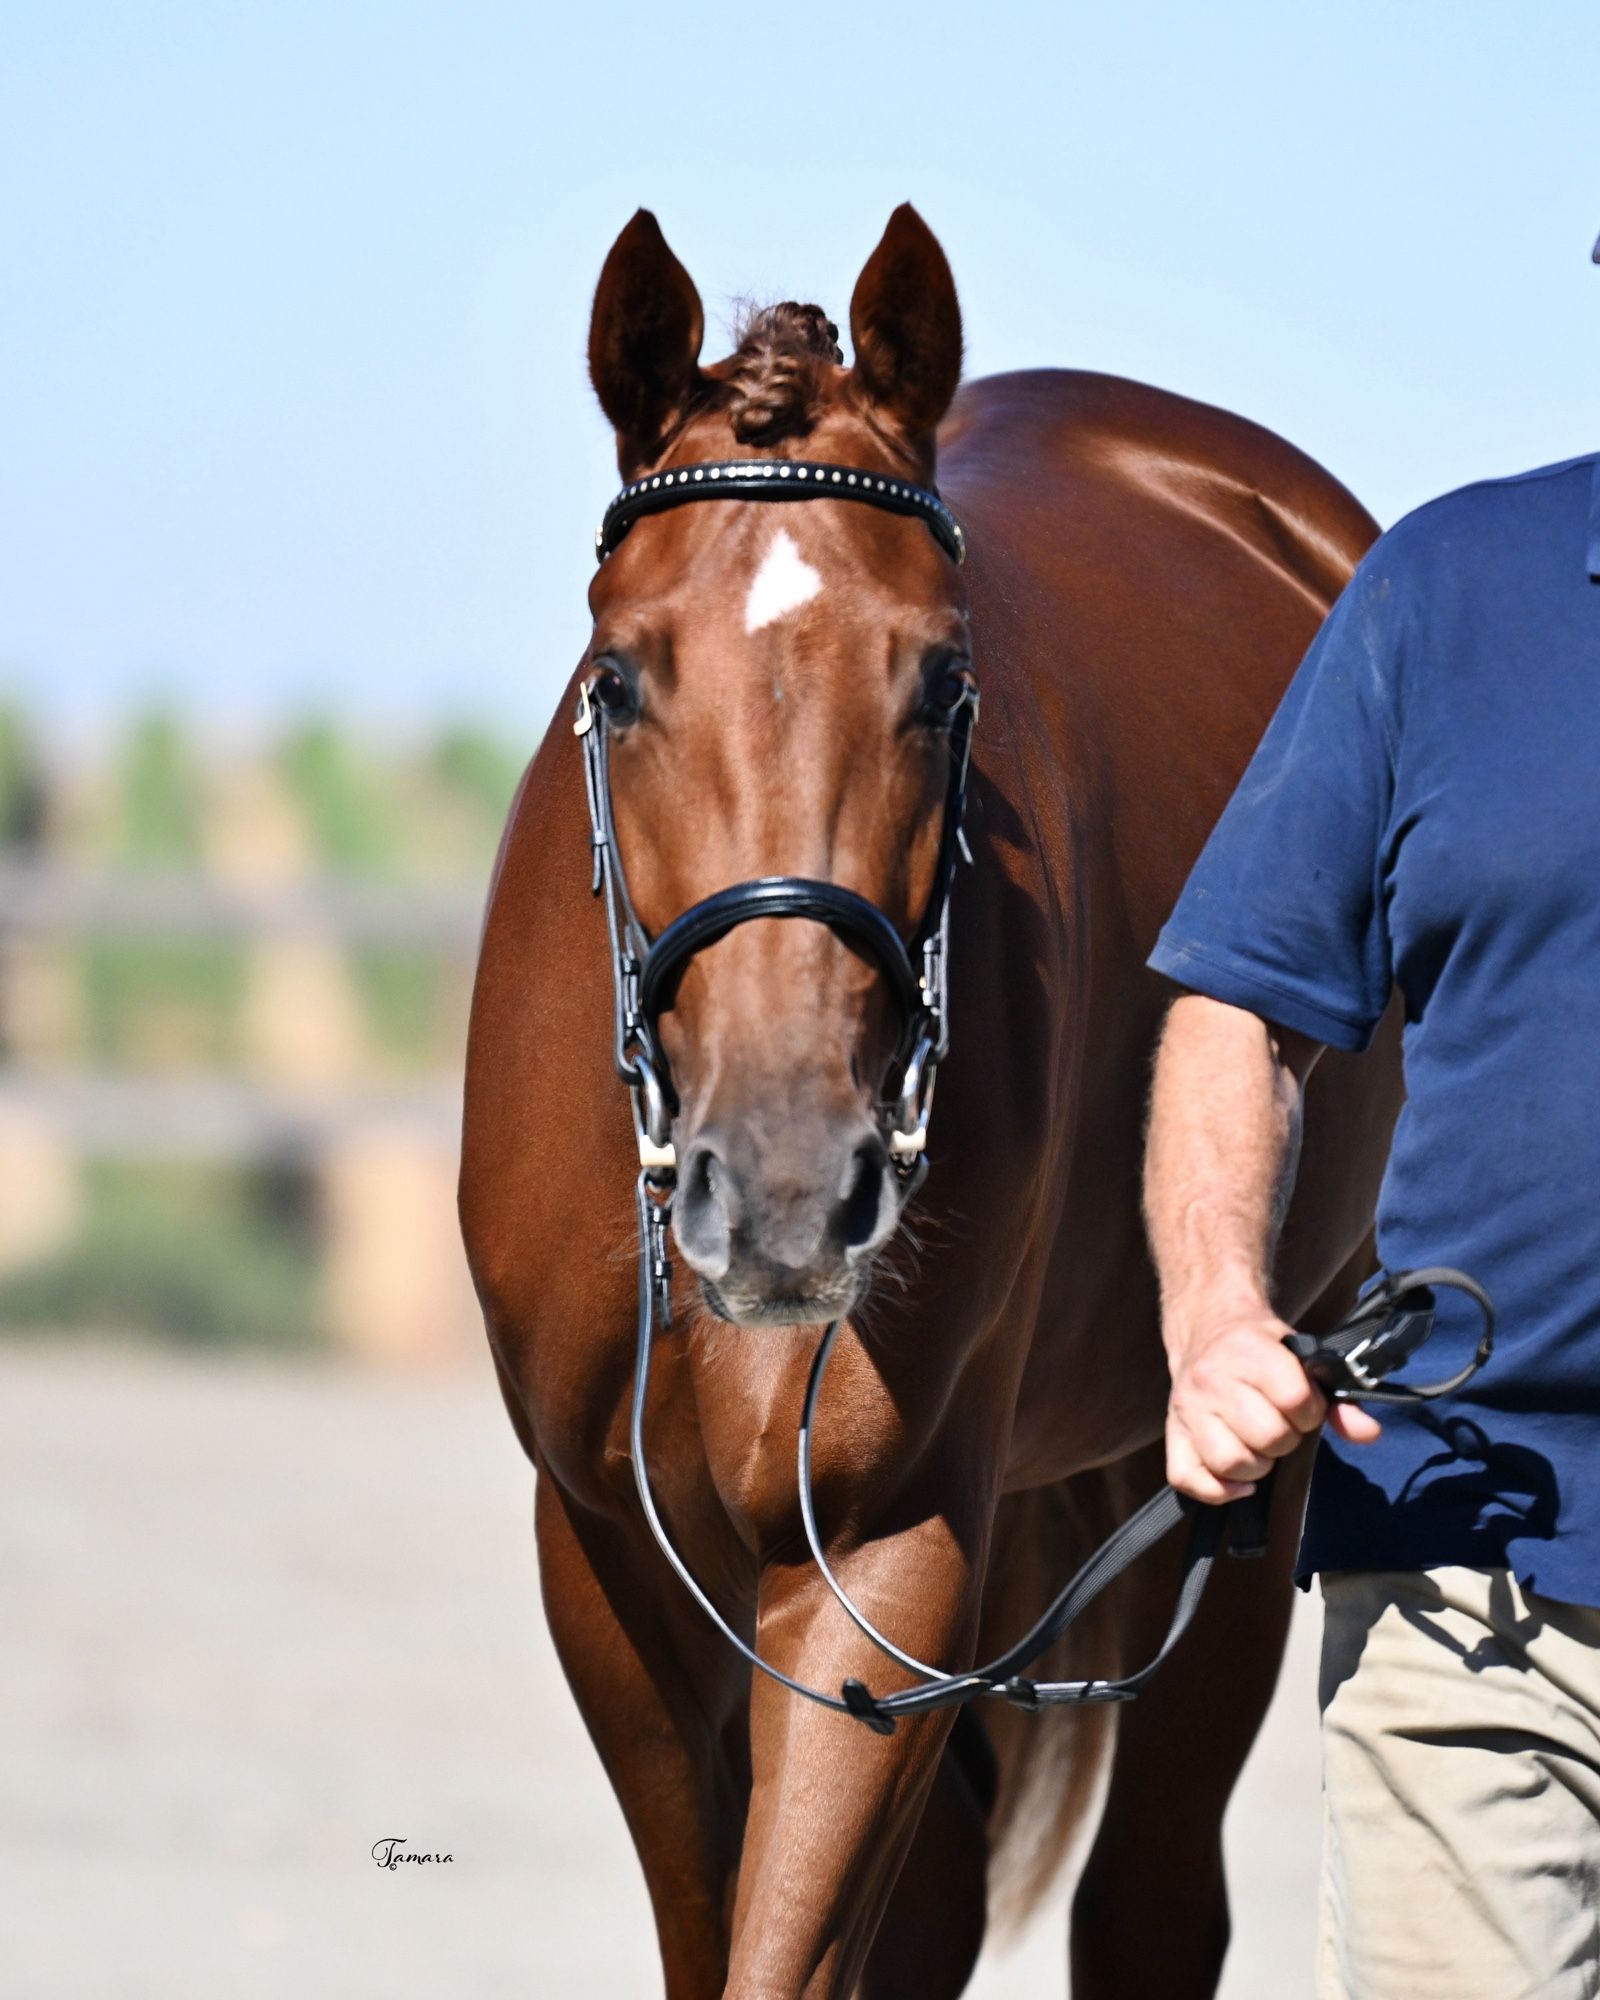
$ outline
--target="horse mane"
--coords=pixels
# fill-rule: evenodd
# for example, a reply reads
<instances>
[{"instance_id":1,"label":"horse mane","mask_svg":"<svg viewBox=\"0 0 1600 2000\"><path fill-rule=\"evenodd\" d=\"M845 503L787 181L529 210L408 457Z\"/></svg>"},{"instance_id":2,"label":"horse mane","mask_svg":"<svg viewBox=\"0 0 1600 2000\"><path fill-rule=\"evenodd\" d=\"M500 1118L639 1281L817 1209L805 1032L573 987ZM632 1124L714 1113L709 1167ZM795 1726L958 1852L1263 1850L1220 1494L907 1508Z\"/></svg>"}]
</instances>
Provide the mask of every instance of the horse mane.
<instances>
[{"instance_id":1,"label":"horse mane","mask_svg":"<svg viewBox=\"0 0 1600 2000\"><path fill-rule=\"evenodd\" d=\"M838 327L820 306L791 300L760 308L748 305L741 310L735 328L736 351L706 374L706 392L698 407L724 411L740 444L767 446L808 433L818 420L832 369L842 363Z\"/></svg>"}]
</instances>

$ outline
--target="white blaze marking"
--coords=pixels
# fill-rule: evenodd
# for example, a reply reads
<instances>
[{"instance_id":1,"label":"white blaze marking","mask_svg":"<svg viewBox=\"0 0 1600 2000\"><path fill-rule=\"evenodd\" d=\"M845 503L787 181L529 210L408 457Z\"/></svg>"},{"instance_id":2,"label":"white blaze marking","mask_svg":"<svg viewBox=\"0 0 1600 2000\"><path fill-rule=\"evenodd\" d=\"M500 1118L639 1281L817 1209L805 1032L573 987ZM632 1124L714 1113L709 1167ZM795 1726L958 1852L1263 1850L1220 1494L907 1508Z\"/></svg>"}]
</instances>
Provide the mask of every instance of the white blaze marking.
<instances>
[{"instance_id":1,"label":"white blaze marking","mask_svg":"<svg viewBox=\"0 0 1600 2000\"><path fill-rule=\"evenodd\" d=\"M752 634L808 602L824 587L819 572L805 561L787 530L779 527L750 586L745 608L745 630Z\"/></svg>"}]
</instances>

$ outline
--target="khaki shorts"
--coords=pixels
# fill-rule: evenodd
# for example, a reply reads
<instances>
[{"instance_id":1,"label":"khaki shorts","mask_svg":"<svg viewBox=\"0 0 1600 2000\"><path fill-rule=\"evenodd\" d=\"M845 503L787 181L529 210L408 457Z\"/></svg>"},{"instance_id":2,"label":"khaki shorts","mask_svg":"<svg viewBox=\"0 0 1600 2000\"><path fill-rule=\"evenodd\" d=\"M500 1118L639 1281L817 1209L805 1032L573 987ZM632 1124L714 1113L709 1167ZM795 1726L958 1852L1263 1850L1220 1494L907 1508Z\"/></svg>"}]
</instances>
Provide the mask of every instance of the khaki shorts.
<instances>
[{"instance_id":1,"label":"khaki shorts","mask_svg":"<svg viewBox=\"0 0 1600 2000\"><path fill-rule=\"evenodd\" d=\"M1331 1574L1322 1579L1326 1616L1321 1682L1324 1758L1324 1857L1317 1968L1318 2000L1593 2000L1600 1992L1600 1611L1525 1593L1507 1570L1443 1568L1425 1571Z\"/></svg>"}]
</instances>

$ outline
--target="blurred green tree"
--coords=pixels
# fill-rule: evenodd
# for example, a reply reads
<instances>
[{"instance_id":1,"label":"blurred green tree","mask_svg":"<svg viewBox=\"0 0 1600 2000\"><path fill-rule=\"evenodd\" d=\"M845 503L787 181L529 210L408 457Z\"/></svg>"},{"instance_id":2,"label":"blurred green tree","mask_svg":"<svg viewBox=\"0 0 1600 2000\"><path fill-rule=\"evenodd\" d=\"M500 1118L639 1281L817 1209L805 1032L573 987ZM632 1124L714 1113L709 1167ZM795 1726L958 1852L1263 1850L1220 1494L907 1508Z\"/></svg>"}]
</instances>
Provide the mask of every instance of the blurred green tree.
<instances>
[{"instance_id":1,"label":"blurred green tree","mask_svg":"<svg viewBox=\"0 0 1600 2000\"><path fill-rule=\"evenodd\" d=\"M440 784L475 807L497 841L523 770L523 761L503 741L481 729L460 724L442 733L433 746L431 766Z\"/></svg>"},{"instance_id":2,"label":"blurred green tree","mask_svg":"<svg viewBox=\"0 0 1600 2000\"><path fill-rule=\"evenodd\" d=\"M283 741L278 758L288 787L307 817L314 851L325 866L337 873L387 874L394 870L399 842L392 812L375 776L332 722L321 719L299 725Z\"/></svg>"},{"instance_id":3,"label":"blurred green tree","mask_svg":"<svg viewBox=\"0 0 1600 2000\"><path fill-rule=\"evenodd\" d=\"M280 755L286 781L308 819L315 854L334 873L387 877L399 873L404 859L395 791L383 782L384 774L359 757L342 732L325 719L298 726L284 741ZM406 1070L430 1066L437 1058L445 980L436 953L420 947L384 944L355 946L350 953L351 971L377 1055Z\"/></svg>"},{"instance_id":4,"label":"blurred green tree","mask_svg":"<svg viewBox=\"0 0 1600 2000\"><path fill-rule=\"evenodd\" d=\"M261 1171L194 1164L101 1161L88 1167L85 1226L74 1244L48 1260L0 1279L0 1324L8 1330L141 1332L177 1344L298 1346L322 1337L316 1282L316 1246L308 1208L283 1196L283 1177Z\"/></svg>"},{"instance_id":5,"label":"blurred green tree","mask_svg":"<svg viewBox=\"0 0 1600 2000\"><path fill-rule=\"evenodd\" d=\"M90 1051L95 1061L138 1068L218 1067L227 1063L235 1051L238 1013L243 992L244 956L236 941L225 938L145 935L90 937L84 950L83 973ZM116 865L135 870L193 870L202 866L204 853L204 791L199 767L183 727L172 713L158 708L137 719L119 747L114 774Z\"/></svg>"},{"instance_id":6,"label":"blurred green tree","mask_svg":"<svg viewBox=\"0 0 1600 2000\"><path fill-rule=\"evenodd\" d=\"M38 846L44 837L47 795L42 763L34 737L20 711L11 704L0 705L0 849L28 849Z\"/></svg>"}]
</instances>

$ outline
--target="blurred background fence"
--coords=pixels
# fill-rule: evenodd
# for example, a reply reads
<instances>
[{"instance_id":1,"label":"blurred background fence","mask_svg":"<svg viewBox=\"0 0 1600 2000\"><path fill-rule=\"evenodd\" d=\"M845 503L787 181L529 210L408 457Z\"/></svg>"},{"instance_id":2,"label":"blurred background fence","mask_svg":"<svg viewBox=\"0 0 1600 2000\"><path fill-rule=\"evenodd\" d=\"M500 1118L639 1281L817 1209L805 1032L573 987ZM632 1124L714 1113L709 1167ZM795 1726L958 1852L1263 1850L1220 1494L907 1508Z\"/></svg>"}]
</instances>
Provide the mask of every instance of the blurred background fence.
<instances>
[{"instance_id":1,"label":"blurred background fence","mask_svg":"<svg viewBox=\"0 0 1600 2000\"><path fill-rule=\"evenodd\" d=\"M371 1357L424 1361L448 1357L480 1336L454 1224L460 1076L476 936L488 874L521 759L486 732L461 727L410 743L365 741L326 721L307 720L250 747L203 742L167 710L135 716L89 751L53 755L20 711L0 711L0 1330L110 1330L193 1344L331 1345Z\"/></svg>"}]
</instances>

